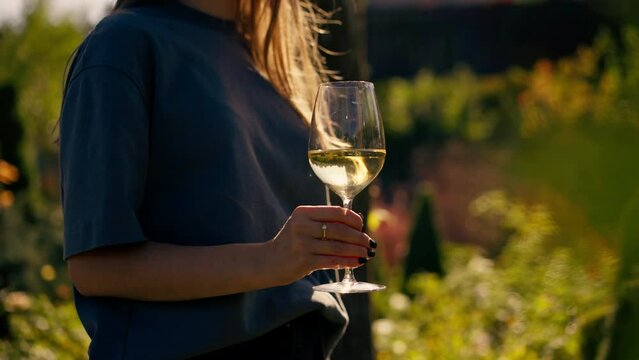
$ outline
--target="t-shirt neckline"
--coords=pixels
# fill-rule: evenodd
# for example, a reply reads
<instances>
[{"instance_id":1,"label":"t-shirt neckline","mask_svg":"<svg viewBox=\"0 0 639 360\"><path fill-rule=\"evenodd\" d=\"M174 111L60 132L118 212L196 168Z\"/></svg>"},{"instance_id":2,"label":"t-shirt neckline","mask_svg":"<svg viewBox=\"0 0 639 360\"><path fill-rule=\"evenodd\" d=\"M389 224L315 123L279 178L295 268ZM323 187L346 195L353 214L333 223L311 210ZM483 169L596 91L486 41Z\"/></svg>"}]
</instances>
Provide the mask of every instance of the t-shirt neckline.
<instances>
[{"instance_id":1,"label":"t-shirt neckline","mask_svg":"<svg viewBox=\"0 0 639 360\"><path fill-rule=\"evenodd\" d=\"M235 21L223 19L203 12L187 5L178 0L168 1L167 6L172 13L183 18L188 21L198 23L205 26L213 28L222 32L233 34L233 33L237 33L236 25Z\"/></svg>"}]
</instances>

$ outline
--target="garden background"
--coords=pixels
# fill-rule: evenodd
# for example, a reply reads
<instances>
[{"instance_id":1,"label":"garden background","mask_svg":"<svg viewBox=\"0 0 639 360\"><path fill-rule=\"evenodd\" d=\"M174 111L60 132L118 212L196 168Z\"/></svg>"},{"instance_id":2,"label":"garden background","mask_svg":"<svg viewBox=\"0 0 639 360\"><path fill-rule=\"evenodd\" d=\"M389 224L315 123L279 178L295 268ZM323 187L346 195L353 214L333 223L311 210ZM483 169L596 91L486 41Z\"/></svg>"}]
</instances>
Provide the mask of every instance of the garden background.
<instances>
[{"instance_id":1,"label":"garden background","mask_svg":"<svg viewBox=\"0 0 639 360\"><path fill-rule=\"evenodd\" d=\"M367 267L369 278L389 285L389 290L371 295L370 315L375 357L384 359L639 359L639 154L639 6L632 0L596 1L434 1L330 1L343 9L334 15L345 23L321 38L325 45L344 54L328 60L346 78L374 80L386 129L388 156L383 173L359 206L368 209L368 230L380 242L379 257ZM72 304L72 290L62 257L62 228L54 126L59 114L64 69L70 54L94 24L82 16L52 17L50 1L25 2L24 15L0 25L0 326L0 359L78 359L86 357L87 340Z\"/></svg>"}]
</instances>

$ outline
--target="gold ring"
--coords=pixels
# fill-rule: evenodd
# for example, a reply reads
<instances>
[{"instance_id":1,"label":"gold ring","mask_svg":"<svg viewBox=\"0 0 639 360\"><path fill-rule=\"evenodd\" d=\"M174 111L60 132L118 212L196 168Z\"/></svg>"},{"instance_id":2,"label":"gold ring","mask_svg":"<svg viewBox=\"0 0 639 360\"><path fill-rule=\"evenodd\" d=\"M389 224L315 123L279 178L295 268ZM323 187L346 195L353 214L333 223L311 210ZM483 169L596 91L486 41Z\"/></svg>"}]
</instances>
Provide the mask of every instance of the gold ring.
<instances>
[{"instance_id":1,"label":"gold ring","mask_svg":"<svg viewBox=\"0 0 639 360\"><path fill-rule=\"evenodd\" d=\"M322 240L326 240L327 224L323 223L322 224L321 228L322 230Z\"/></svg>"}]
</instances>

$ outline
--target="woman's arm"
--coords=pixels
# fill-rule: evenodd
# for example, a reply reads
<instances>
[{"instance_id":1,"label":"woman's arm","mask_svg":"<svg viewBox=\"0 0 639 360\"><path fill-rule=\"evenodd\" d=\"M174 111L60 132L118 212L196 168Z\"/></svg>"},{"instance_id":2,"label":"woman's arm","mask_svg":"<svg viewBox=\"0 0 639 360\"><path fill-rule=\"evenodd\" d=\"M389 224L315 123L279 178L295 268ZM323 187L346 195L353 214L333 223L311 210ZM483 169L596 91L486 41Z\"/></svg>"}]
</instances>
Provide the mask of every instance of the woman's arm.
<instances>
[{"instance_id":1,"label":"woman's arm","mask_svg":"<svg viewBox=\"0 0 639 360\"><path fill-rule=\"evenodd\" d=\"M219 296L289 284L318 269L351 267L360 266L369 257L374 255L371 239L362 231L362 219L356 214L338 207L322 206L306 206L297 208L275 238L265 243L220 245L216 246L186 246L151 242L102 248L75 255L67 260L71 277L78 291L85 296L105 296L154 301L174 301ZM322 239L322 223L327 223L326 239Z\"/></svg>"}]
</instances>

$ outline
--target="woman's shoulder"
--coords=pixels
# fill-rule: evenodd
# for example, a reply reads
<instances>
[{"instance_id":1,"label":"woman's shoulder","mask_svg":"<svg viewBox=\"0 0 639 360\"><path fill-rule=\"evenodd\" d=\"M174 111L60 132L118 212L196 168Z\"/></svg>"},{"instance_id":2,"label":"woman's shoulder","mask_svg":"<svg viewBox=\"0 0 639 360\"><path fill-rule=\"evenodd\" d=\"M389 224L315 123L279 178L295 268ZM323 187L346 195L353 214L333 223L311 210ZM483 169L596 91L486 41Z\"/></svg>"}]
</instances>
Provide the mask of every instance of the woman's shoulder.
<instances>
[{"instance_id":1,"label":"woman's shoulder","mask_svg":"<svg viewBox=\"0 0 639 360\"><path fill-rule=\"evenodd\" d=\"M140 40L140 36L152 37L157 36L164 32L166 28L165 22L168 16L166 9L160 6L145 6L135 8L118 10L104 17L95 27L90 35L107 35L125 41L128 39L133 40Z\"/></svg>"},{"instance_id":2,"label":"woman's shoulder","mask_svg":"<svg viewBox=\"0 0 639 360\"><path fill-rule=\"evenodd\" d=\"M151 20L141 12L125 10L111 14L102 19L88 35L83 44L85 51L99 52L102 58L117 57L125 56L131 53L137 53L148 51L154 40L155 34L154 27Z\"/></svg>"},{"instance_id":3,"label":"woman's shoulder","mask_svg":"<svg viewBox=\"0 0 639 360\"><path fill-rule=\"evenodd\" d=\"M155 58L157 39L157 31L150 16L144 12L136 10L119 11L109 15L102 19L87 36L77 50L74 59L70 75L74 76L89 68L100 67L110 67L136 77L151 70Z\"/></svg>"},{"instance_id":4,"label":"woman's shoulder","mask_svg":"<svg viewBox=\"0 0 639 360\"><path fill-rule=\"evenodd\" d=\"M148 33L150 29L148 25L149 21L145 15L139 11L133 10L120 10L107 15L99 22L96 25L89 35L94 36L97 34L107 34L111 36L125 36L131 33Z\"/></svg>"}]
</instances>

